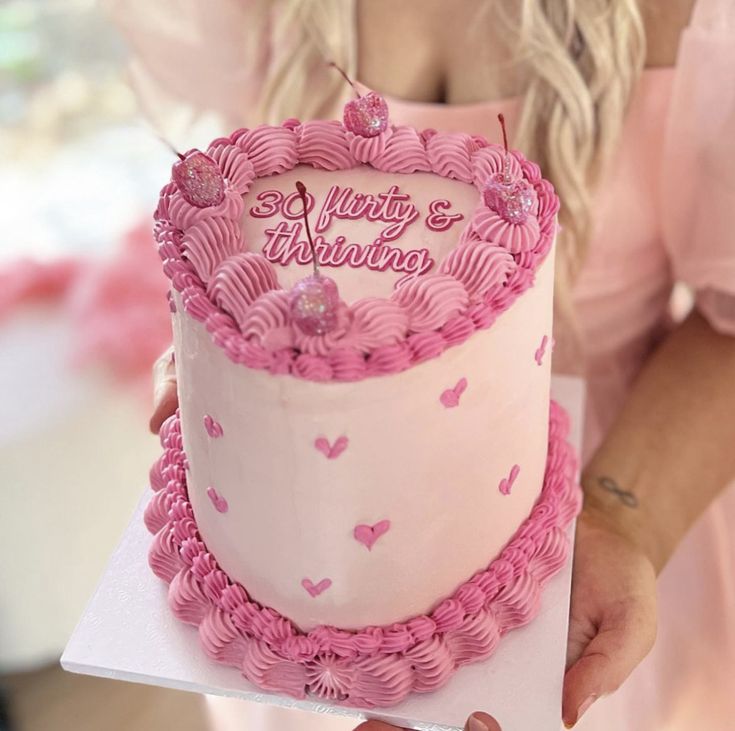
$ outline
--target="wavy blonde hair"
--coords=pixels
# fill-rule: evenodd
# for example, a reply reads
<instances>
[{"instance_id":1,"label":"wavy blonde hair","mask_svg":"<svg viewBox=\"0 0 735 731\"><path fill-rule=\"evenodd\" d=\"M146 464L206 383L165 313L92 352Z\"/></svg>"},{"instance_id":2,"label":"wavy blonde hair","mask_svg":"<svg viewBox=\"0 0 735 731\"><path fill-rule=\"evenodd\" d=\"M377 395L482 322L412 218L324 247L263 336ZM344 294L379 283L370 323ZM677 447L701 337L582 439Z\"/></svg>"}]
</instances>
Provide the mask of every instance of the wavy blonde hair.
<instances>
[{"instance_id":1,"label":"wavy blonde hair","mask_svg":"<svg viewBox=\"0 0 735 731\"><path fill-rule=\"evenodd\" d=\"M488 0L480 10L489 13L517 39L517 51L509 62L515 65L521 79L525 79L522 109L512 143L539 164L563 201L560 216L561 229L557 244L557 314L572 323L570 287L583 262L591 232L591 192L619 137L629 98L644 65L645 35L641 13L636 0L522 0L516 3ZM306 118L330 116L351 92L338 75L324 65L325 58L336 60L352 77L356 75L355 3L342 0L283 0L273 3L263 1L261 17L268 27L253 28L254 32L270 32L274 51L264 73L256 117L274 123L291 116Z\"/></svg>"}]
</instances>

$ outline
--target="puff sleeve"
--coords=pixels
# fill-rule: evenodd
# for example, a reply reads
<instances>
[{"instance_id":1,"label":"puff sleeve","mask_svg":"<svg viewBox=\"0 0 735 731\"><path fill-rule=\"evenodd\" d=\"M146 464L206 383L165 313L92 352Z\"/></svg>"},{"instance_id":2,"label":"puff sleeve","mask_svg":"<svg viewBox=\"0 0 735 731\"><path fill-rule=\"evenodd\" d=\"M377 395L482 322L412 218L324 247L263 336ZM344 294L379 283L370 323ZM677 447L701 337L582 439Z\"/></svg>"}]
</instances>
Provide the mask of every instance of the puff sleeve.
<instances>
[{"instance_id":1,"label":"puff sleeve","mask_svg":"<svg viewBox=\"0 0 735 731\"><path fill-rule=\"evenodd\" d=\"M695 293L697 306L713 327L735 336L735 40L735 3L730 0L698 0L690 26L682 35L664 149L661 210L664 238L675 278L689 285Z\"/></svg>"}]
</instances>

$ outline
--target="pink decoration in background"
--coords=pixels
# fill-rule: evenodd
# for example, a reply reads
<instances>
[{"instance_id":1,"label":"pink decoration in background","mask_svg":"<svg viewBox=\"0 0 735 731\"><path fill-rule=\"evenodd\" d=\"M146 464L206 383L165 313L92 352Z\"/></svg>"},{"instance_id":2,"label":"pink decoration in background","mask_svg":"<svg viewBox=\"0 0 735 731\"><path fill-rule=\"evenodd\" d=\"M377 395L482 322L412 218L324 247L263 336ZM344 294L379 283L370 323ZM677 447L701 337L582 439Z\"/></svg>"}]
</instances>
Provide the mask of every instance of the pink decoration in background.
<instances>
[{"instance_id":1,"label":"pink decoration in background","mask_svg":"<svg viewBox=\"0 0 735 731\"><path fill-rule=\"evenodd\" d=\"M460 399L467 387L467 379L463 376L453 388L448 389L443 392L440 397L441 403L447 408L457 407L460 403Z\"/></svg>"},{"instance_id":2,"label":"pink decoration in background","mask_svg":"<svg viewBox=\"0 0 735 731\"><path fill-rule=\"evenodd\" d=\"M509 495L516 479L520 471L520 468L518 464L514 464L507 478L502 478L499 484L498 488L501 494L505 495Z\"/></svg>"},{"instance_id":3,"label":"pink decoration in background","mask_svg":"<svg viewBox=\"0 0 735 731\"><path fill-rule=\"evenodd\" d=\"M542 365L542 362L548 342L548 336L544 335L539 346L535 352L535 360L538 365ZM553 343L552 345L552 351L553 349Z\"/></svg>"},{"instance_id":4,"label":"pink decoration in background","mask_svg":"<svg viewBox=\"0 0 735 731\"><path fill-rule=\"evenodd\" d=\"M380 537L384 535L390 528L391 524L389 520L385 519L372 525L362 524L357 525L354 529L353 535L356 540L366 546L370 551Z\"/></svg>"},{"instance_id":5,"label":"pink decoration in background","mask_svg":"<svg viewBox=\"0 0 735 731\"><path fill-rule=\"evenodd\" d=\"M172 167L172 179L183 197L190 205L201 208L219 205L224 200L225 192L225 184L224 175L215 161L203 152L196 150L191 150L184 155L177 153L180 159Z\"/></svg>"},{"instance_id":6,"label":"pink decoration in background","mask_svg":"<svg viewBox=\"0 0 735 731\"><path fill-rule=\"evenodd\" d=\"M78 280L85 266L81 260L73 259L61 259L50 262L44 262L24 258L12 262L0 270L0 319L7 316L18 305L33 301L62 300Z\"/></svg>"},{"instance_id":7,"label":"pink decoration in background","mask_svg":"<svg viewBox=\"0 0 735 731\"><path fill-rule=\"evenodd\" d=\"M77 277L71 284L65 305L73 321L76 340L74 361L76 365L101 364L120 379L140 387L147 399L150 386L152 364L171 343L171 316L167 308L162 305L169 283L158 266L149 221L145 220L126 234L113 257L80 263Z\"/></svg>"},{"instance_id":8,"label":"pink decoration in background","mask_svg":"<svg viewBox=\"0 0 735 731\"><path fill-rule=\"evenodd\" d=\"M303 587L313 598L317 597L329 588L333 584L330 578L324 578L315 585L312 580L308 578L304 578L301 583Z\"/></svg>"},{"instance_id":9,"label":"pink decoration in background","mask_svg":"<svg viewBox=\"0 0 735 731\"><path fill-rule=\"evenodd\" d=\"M206 491L207 495L215 508L220 513L226 513L228 510L228 501L216 491L214 487L209 486Z\"/></svg>"},{"instance_id":10,"label":"pink decoration in background","mask_svg":"<svg viewBox=\"0 0 735 731\"><path fill-rule=\"evenodd\" d=\"M329 459L336 459L344 452L348 445L349 441L347 437L342 435L331 444L326 437L320 437L315 440L314 445L316 449L325 455Z\"/></svg>"},{"instance_id":11,"label":"pink decoration in background","mask_svg":"<svg viewBox=\"0 0 735 731\"><path fill-rule=\"evenodd\" d=\"M209 415L204 415L203 421L205 428L209 436L213 438L218 438L223 436L223 429L220 423L218 422Z\"/></svg>"}]
</instances>

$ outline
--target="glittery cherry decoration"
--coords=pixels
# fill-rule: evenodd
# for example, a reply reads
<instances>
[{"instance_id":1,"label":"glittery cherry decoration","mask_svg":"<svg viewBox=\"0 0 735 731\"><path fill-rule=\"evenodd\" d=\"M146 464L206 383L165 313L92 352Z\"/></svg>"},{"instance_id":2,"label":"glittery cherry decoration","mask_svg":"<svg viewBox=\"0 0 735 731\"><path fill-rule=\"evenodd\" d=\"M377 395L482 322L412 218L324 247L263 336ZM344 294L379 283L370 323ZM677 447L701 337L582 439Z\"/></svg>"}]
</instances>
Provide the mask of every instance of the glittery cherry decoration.
<instances>
[{"instance_id":1,"label":"glittery cherry decoration","mask_svg":"<svg viewBox=\"0 0 735 731\"><path fill-rule=\"evenodd\" d=\"M501 126L505 151L504 171L491 174L483 190L483 199L486 205L498 213L505 221L515 224L523 224L527 219L533 205L533 190L531 185L522 178L513 178L510 173L510 159L504 115L499 113L498 118Z\"/></svg>"},{"instance_id":2,"label":"glittery cherry decoration","mask_svg":"<svg viewBox=\"0 0 735 731\"><path fill-rule=\"evenodd\" d=\"M385 98L373 90L362 97L352 81L343 70L334 61L329 64L337 69L342 76L357 94L357 98L349 101L344 107L343 122L346 129L355 134L362 137L374 137L385 131L388 125L388 107Z\"/></svg>"},{"instance_id":3,"label":"glittery cherry decoration","mask_svg":"<svg viewBox=\"0 0 735 731\"><path fill-rule=\"evenodd\" d=\"M202 208L219 205L223 200L225 193L225 183L223 174L214 160L201 151L193 150L184 155L177 152L179 159L174 165L172 171L173 180L181 194L188 203L196 207Z\"/></svg>"},{"instance_id":4,"label":"glittery cherry decoration","mask_svg":"<svg viewBox=\"0 0 735 731\"><path fill-rule=\"evenodd\" d=\"M303 217L308 241L311 249L314 269L314 273L297 281L291 290L290 299L291 314L294 322L306 335L325 335L337 326L337 312L340 300L336 281L320 274L318 267L316 250L311 235L307 212L308 203L305 184L298 180L295 185L303 204Z\"/></svg>"}]
</instances>

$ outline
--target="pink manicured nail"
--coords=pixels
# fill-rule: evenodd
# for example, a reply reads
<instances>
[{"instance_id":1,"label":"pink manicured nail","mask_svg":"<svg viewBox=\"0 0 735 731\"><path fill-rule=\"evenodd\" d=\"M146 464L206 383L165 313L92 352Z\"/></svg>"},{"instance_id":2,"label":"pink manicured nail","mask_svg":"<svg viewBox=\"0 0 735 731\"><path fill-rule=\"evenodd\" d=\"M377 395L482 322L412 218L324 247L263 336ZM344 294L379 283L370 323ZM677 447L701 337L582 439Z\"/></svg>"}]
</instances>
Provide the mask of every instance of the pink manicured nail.
<instances>
[{"instance_id":1,"label":"pink manicured nail","mask_svg":"<svg viewBox=\"0 0 735 731\"><path fill-rule=\"evenodd\" d=\"M577 723L583 715L591 706L597 699L599 697L595 694L592 694L581 704L578 710L577 715Z\"/></svg>"},{"instance_id":2,"label":"pink manicured nail","mask_svg":"<svg viewBox=\"0 0 735 731\"><path fill-rule=\"evenodd\" d=\"M469 716L467 727L468 731L488 731L487 725L480 719L474 716Z\"/></svg>"}]
</instances>

